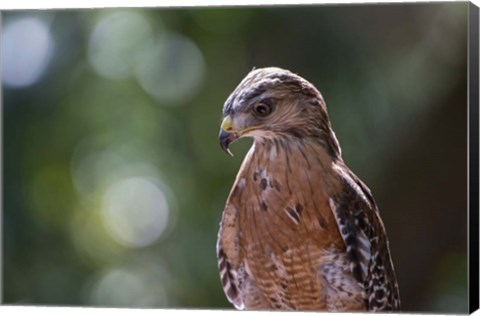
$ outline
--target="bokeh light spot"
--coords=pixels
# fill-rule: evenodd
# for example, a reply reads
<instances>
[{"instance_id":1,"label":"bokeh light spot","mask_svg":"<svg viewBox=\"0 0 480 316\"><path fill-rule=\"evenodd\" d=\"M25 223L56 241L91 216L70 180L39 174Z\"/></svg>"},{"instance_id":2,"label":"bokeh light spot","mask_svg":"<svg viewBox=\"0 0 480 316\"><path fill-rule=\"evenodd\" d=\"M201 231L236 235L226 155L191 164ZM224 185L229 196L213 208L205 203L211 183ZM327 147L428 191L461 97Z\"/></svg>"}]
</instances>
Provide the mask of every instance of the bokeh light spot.
<instances>
[{"instance_id":1,"label":"bokeh light spot","mask_svg":"<svg viewBox=\"0 0 480 316\"><path fill-rule=\"evenodd\" d=\"M103 221L100 211L95 205L86 203L76 209L70 223L70 236L79 259L88 265L98 267L98 266L111 264L119 260L128 249L120 245L111 238L104 228Z\"/></svg>"},{"instance_id":2,"label":"bokeh light spot","mask_svg":"<svg viewBox=\"0 0 480 316\"><path fill-rule=\"evenodd\" d=\"M168 104L177 104L188 100L196 94L203 81L205 73L205 64L203 56L197 45L188 38L182 35L175 33L167 33L155 41L149 42L145 47L137 62L136 71L136 76L140 84L146 92L159 101Z\"/></svg>"},{"instance_id":3,"label":"bokeh light spot","mask_svg":"<svg viewBox=\"0 0 480 316\"><path fill-rule=\"evenodd\" d=\"M132 271L122 268L116 268L108 271L99 279L92 293L91 301L95 305L123 307L137 307L160 306L166 305L166 293L162 286L157 282L152 286L148 286L150 276L142 273L141 271Z\"/></svg>"},{"instance_id":4,"label":"bokeh light spot","mask_svg":"<svg viewBox=\"0 0 480 316\"><path fill-rule=\"evenodd\" d=\"M120 155L110 148L100 149L96 147L91 139L85 139L76 146L71 163L71 171L74 184L77 190L83 197L94 198L99 190L103 189L122 176L122 171L128 169L128 164Z\"/></svg>"},{"instance_id":5,"label":"bokeh light spot","mask_svg":"<svg viewBox=\"0 0 480 316\"><path fill-rule=\"evenodd\" d=\"M92 33L89 41L88 52L88 60L98 74L103 77L110 79L124 79L129 77L132 72L132 63L139 47L152 36L152 29L147 19L139 13L133 12L115 12L105 17L97 24Z\"/></svg>"},{"instance_id":6,"label":"bokeh light spot","mask_svg":"<svg viewBox=\"0 0 480 316\"><path fill-rule=\"evenodd\" d=\"M169 207L166 197L157 184L145 178L138 177L125 179L115 183L106 191L103 201L103 207L102 212L104 223L108 231L117 242L128 247L142 247L150 245L157 240L164 231L168 223Z\"/></svg>"},{"instance_id":7,"label":"bokeh light spot","mask_svg":"<svg viewBox=\"0 0 480 316\"><path fill-rule=\"evenodd\" d=\"M51 58L53 50L53 40L46 23L36 18L28 17L16 20L5 27L2 32L2 43L1 47L2 63L2 82L8 86L19 87L30 86L38 80L46 68Z\"/></svg>"}]
</instances>

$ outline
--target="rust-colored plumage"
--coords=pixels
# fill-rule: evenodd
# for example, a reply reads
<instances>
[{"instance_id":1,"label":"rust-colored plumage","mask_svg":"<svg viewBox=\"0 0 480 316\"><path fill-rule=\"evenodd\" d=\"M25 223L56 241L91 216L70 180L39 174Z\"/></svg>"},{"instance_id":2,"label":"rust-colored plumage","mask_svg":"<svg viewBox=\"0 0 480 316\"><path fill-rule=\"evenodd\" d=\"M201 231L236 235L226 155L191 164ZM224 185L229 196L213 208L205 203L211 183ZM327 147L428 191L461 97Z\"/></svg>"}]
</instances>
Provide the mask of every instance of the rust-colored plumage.
<instances>
[{"instance_id":1,"label":"rust-colored plumage","mask_svg":"<svg viewBox=\"0 0 480 316\"><path fill-rule=\"evenodd\" d=\"M221 222L217 246L217 254L221 278L227 298L239 309L264 309L354 311L398 310L400 306L398 288L392 264L385 230L370 190L350 171L341 158L341 151L329 121L323 98L314 86L299 76L280 68L264 68L251 71L230 96L224 105L220 143L227 152L230 143L243 136L254 137L254 143L244 160L228 198Z\"/></svg>"}]
</instances>

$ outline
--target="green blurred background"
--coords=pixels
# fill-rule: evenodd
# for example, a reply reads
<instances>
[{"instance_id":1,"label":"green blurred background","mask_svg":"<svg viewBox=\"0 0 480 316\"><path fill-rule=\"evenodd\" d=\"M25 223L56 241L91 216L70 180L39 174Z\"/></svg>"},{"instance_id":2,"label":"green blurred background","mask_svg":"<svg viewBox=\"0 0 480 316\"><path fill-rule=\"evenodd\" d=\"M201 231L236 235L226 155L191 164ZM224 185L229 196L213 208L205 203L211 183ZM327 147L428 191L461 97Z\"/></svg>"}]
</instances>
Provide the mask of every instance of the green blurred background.
<instances>
[{"instance_id":1,"label":"green blurred background","mask_svg":"<svg viewBox=\"0 0 480 316\"><path fill-rule=\"evenodd\" d=\"M218 224L228 192L251 140L243 140L233 146L234 159L223 154L217 142L221 109L230 92L253 67L276 66L291 69L316 85L323 95L347 165L373 190L386 226L405 311L467 312L467 106L467 28L468 2L458 3L166 9L118 9L15 11L2 12L3 158L3 300L5 304L143 307L231 308L223 293L218 274L215 251Z\"/></svg>"}]
</instances>

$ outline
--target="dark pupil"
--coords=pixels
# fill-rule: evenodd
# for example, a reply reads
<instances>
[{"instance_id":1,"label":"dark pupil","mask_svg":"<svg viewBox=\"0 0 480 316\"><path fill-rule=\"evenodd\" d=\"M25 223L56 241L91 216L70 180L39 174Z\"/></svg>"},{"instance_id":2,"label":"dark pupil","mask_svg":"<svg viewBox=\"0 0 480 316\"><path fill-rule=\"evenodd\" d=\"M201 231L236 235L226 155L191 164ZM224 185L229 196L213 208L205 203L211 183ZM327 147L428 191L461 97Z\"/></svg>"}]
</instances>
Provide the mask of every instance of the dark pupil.
<instances>
[{"instance_id":1,"label":"dark pupil","mask_svg":"<svg viewBox=\"0 0 480 316\"><path fill-rule=\"evenodd\" d=\"M258 106L257 106L256 110L258 111L256 112L262 115L268 114L268 108L264 105L260 105Z\"/></svg>"}]
</instances>

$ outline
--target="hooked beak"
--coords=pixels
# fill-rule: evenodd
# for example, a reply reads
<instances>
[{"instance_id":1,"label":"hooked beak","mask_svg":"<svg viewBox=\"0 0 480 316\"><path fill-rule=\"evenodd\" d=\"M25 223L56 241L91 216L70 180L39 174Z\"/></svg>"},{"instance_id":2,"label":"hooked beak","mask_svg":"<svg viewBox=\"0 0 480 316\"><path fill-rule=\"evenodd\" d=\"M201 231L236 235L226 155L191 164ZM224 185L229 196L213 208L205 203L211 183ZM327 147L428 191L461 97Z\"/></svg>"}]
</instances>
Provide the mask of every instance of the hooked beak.
<instances>
[{"instance_id":1,"label":"hooked beak","mask_svg":"<svg viewBox=\"0 0 480 316\"><path fill-rule=\"evenodd\" d=\"M233 133L232 120L231 118L228 114L223 120L221 125L221 129L219 135L219 142L222 149L231 156L233 157L233 155L229 149L229 145L239 138L237 137L239 137L234 131Z\"/></svg>"}]
</instances>

